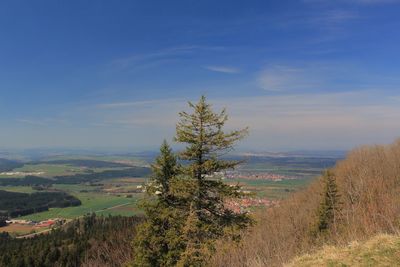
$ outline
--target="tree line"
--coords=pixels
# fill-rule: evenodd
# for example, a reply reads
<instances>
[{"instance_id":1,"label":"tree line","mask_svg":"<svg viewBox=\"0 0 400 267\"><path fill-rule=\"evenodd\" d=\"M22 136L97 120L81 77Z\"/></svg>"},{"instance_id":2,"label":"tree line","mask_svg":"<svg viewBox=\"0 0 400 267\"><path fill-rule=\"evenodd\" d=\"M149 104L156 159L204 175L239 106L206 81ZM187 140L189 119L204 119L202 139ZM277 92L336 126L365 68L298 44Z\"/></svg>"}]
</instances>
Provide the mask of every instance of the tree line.
<instances>
[{"instance_id":1,"label":"tree line","mask_svg":"<svg viewBox=\"0 0 400 267\"><path fill-rule=\"evenodd\" d=\"M91 266L106 266L117 267L121 266L132 257L132 252L128 249L135 234L135 226L143 220L139 217L126 217L118 216L100 217L94 214L72 221L61 228L52 230L50 233L36 236L32 238L20 239L11 238L7 233L0 233L0 266L5 266L22 267L26 266L35 267L55 267L59 266L68 267Z\"/></svg>"},{"instance_id":2,"label":"tree line","mask_svg":"<svg viewBox=\"0 0 400 267\"><path fill-rule=\"evenodd\" d=\"M63 184L75 184L95 182L102 180L109 179L124 177L144 177L150 175L150 169L146 167L131 167L126 169L116 170L106 170L101 172L95 173L86 173L60 176L56 176L51 179L35 176L27 176L23 178L4 178L0 179L0 185L5 186L29 186L40 185Z\"/></svg>"},{"instance_id":3,"label":"tree line","mask_svg":"<svg viewBox=\"0 0 400 267\"><path fill-rule=\"evenodd\" d=\"M0 190L0 216L5 217L15 217L22 216L34 213L43 211L47 211L49 208L60 207L60 208L72 206L77 206L81 205L81 201L75 197L64 192L36 192L31 194L25 193L12 192Z\"/></svg>"}]
</instances>

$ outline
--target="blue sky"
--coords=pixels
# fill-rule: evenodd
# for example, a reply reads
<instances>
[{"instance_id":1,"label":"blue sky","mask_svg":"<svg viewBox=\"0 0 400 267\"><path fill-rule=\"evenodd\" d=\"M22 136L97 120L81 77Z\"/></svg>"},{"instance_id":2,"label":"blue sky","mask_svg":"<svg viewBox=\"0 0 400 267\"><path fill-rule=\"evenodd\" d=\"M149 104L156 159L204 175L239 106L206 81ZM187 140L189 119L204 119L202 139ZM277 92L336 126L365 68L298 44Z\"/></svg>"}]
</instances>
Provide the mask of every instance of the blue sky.
<instances>
[{"instance_id":1,"label":"blue sky","mask_svg":"<svg viewBox=\"0 0 400 267\"><path fill-rule=\"evenodd\" d=\"M363 0L229 1L16 1L0 2L0 147L102 147L143 149L157 147L163 138L172 139L178 111L186 108L186 100L197 100L204 93L217 109L226 106L231 117L228 128L250 126L250 135L239 148L257 150L331 149L348 149L361 144L388 143L400 136L400 2L395 0Z\"/></svg>"}]
</instances>

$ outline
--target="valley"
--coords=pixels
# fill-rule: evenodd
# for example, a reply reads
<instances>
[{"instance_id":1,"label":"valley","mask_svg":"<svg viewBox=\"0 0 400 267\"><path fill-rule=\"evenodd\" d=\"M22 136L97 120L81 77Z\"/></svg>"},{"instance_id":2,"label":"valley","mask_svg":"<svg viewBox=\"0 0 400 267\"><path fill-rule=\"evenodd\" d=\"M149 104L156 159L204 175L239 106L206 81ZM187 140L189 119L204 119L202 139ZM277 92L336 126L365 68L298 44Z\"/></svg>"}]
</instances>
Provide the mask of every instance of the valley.
<instances>
[{"instance_id":1,"label":"valley","mask_svg":"<svg viewBox=\"0 0 400 267\"><path fill-rule=\"evenodd\" d=\"M21 236L36 232L43 231L43 228L37 228L36 223L57 218L65 220L75 219L93 213L100 216L115 216L119 215L126 216L140 215L142 211L138 206L143 195L142 189L150 174L150 165L154 157L153 153L138 156L109 156L72 155L53 157L49 156L24 162L12 160L3 161L4 172L0 173L0 190L4 192L22 193L35 195L48 192L57 193L64 193L79 200L81 205L58 207L46 206L44 211L32 212L28 214L15 214L11 216L10 210L6 211L8 219L15 219L30 222L26 224L15 224L0 228L0 231L5 231L14 236ZM304 156L270 157L250 156L235 170L216 175L214 179L222 179L230 185L241 185L244 191L249 193L249 197L243 199L238 203L227 203L234 209L243 209L250 210L268 207L274 205L294 192L306 187L325 168L333 165L339 157L324 158ZM241 159L242 155L234 155L233 159Z\"/></svg>"}]
</instances>

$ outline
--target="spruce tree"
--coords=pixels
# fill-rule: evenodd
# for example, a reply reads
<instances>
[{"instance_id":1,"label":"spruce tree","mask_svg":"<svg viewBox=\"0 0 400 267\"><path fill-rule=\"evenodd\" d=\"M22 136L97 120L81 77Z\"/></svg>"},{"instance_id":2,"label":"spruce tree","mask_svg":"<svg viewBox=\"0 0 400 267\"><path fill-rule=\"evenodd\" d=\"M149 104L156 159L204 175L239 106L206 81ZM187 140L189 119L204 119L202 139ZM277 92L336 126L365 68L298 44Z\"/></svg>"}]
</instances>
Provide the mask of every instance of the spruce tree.
<instances>
[{"instance_id":1,"label":"spruce tree","mask_svg":"<svg viewBox=\"0 0 400 267\"><path fill-rule=\"evenodd\" d=\"M236 214L224 206L226 198L237 198L242 196L238 186L231 187L217 179L207 178L218 172L233 168L241 162L225 160L222 157L232 150L235 143L243 138L247 133L247 129L225 132L223 128L228 118L224 108L219 114L214 112L203 95L197 104L189 103L192 113L183 112L179 113L181 121L177 124L175 141L186 144L186 148L179 154L179 158L188 163L182 168L193 188L192 194L189 200L188 212L182 237L186 247L177 266L201 266L210 256L214 248L214 241L230 232L235 234L240 229L245 228L251 221L247 214Z\"/></svg>"},{"instance_id":2,"label":"spruce tree","mask_svg":"<svg viewBox=\"0 0 400 267\"><path fill-rule=\"evenodd\" d=\"M319 208L318 217L318 232L324 232L332 227L336 227L336 224L339 217L341 203L335 176L333 172L327 169L323 177L324 187L323 198Z\"/></svg>"},{"instance_id":3,"label":"spruce tree","mask_svg":"<svg viewBox=\"0 0 400 267\"><path fill-rule=\"evenodd\" d=\"M150 181L145 187L147 196L141 205L145 213L146 219L138 228L136 237L134 241L134 251L135 255L134 266L174 266L179 258L184 248L184 244L180 237L185 215L184 214L184 209L177 208L179 202L172 192L171 185L179 172L179 167L176 157L165 140L160 149L160 154L152 165L152 176Z\"/></svg>"},{"instance_id":4,"label":"spruce tree","mask_svg":"<svg viewBox=\"0 0 400 267\"><path fill-rule=\"evenodd\" d=\"M164 140L160 148L160 155L156 158L155 163L151 165L152 173L152 178L150 184L147 185L146 191L149 193L153 193L157 195L159 201L163 201L168 202L172 201L173 194L171 194L170 185L171 181L177 176L179 172L179 168L176 155L172 151L166 140Z\"/></svg>"}]
</instances>

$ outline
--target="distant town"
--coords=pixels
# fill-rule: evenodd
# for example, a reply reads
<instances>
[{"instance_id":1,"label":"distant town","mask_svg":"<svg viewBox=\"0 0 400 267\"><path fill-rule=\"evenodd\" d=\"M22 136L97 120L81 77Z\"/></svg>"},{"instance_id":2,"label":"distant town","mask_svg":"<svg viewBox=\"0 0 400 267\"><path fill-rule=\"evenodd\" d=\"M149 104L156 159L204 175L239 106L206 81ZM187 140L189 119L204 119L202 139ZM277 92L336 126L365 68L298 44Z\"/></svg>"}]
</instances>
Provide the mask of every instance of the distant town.
<instances>
[{"instance_id":1,"label":"distant town","mask_svg":"<svg viewBox=\"0 0 400 267\"><path fill-rule=\"evenodd\" d=\"M259 172L239 171L227 171L224 175L225 180L226 179L237 179L258 180L267 180L276 181L289 180L298 179L298 177L294 176L289 176L267 172Z\"/></svg>"}]
</instances>

